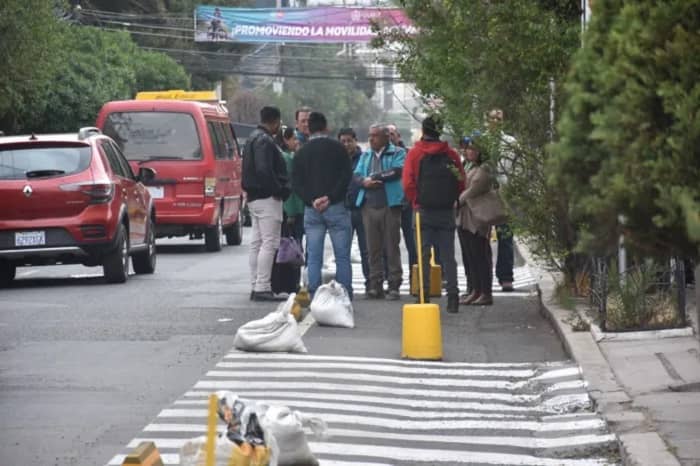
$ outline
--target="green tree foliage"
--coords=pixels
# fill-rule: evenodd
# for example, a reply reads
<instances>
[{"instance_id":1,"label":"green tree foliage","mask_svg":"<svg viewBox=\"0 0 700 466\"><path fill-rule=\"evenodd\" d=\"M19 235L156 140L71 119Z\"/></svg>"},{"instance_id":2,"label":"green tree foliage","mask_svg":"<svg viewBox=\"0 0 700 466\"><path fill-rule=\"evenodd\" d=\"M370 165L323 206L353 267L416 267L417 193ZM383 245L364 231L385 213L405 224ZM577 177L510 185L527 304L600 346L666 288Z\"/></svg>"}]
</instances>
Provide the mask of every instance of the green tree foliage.
<instances>
[{"instance_id":1,"label":"green tree foliage","mask_svg":"<svg viewBox=\"0 0 700 466\"><path fill-rule=\"evenodd\" d=\"M559 127L561 141L554 146L550 175L553 181L562 185L571 199L572 213L584 226L581 247L606 252L614 249L618 234L625 235L627 243L646 255L657 256L678 255L697 256L700 237L697 218L700 205L700 86L697 79L700 69L700 0L642 1L601 0L596 2L593 20L585 37L585 46L576 57L567 88L567 103Z\"/></svg>"},{"instance_id":2,"label":"green tree foliage","mask_svg":"<svg viewBox=\"0 0 700 466\"><path fill-rule=\"evenodd\" d=\"M49 75L56 58L52 52L54 48L56 22L53 13L53 3L45 0L3 0L0 4L0 74L0 130L10 133L20 130L23 116L31 121L41 109L41 103L37 101L34 95L35 90L44 88L49 85ZM29 106L33 111L23 115L21 109Z\"/></svg>"},{"instance_id":3,"label":"green tree foliage","mask_svg":"<svg viewBox=\"0 0 700 466\"><path fill-rule=\"evenodd\" d=\"M371 100L375 87L375 81L364 79L368 74L362 63L352 56L337 56L338 46L318 46L311 48L291 48L283 52L281 68L282 73L292 75L284 79L284 92L280 95L274 94L270 88L259 89L257 93L261 101L279 106L287 125L294 125L294 111L302 105L324 113L328 121L329 128L333 131L349 126L365 131L371 124L382 120L382 113ZM313 79L295 78L294 75L309 75L329 79ZM334 76L349 77L348 79L335 79Z\"/></svg>"},{"instance_id":4,"label":"green tree foliage","mask_svg":"<svg viewBox=\"0 0 700 466\"><path fill-rule=\"evenodd\" d=\"M513 221L518 226L518 234L529 239L534 252L573 277L579 261L573 250L577 241L575 225L570 221L566 196L561 186L547 184L545 165L548 155L544 148L555 136L549 115L552 102L559 102L561 82L566 74L572 55L580 44L580 2L576 0L524 0L496 1L448 0L427 3L419 0L401 0L401 4L421 31L416 37L409 37L396 33L381 36L375 45L395 52L395 62L404 78L413 82L431 103L440 102L432 110L440 113L445 119L455 136L469 134L476 129L485 131L484 116L489 109L502 108L505 114L505 132L514 135L519 145L509 149L517 154L518 162L503 191L514 213ZM498 134L492 129L489 135L491 162L504 155L504 146L499 142Z\"/></svg>"},{"instance_id":5,"label":"green tree foliage","mask_svg":"<svg viewBox=\"0 0 700 466\"><path fill-rule=\"evenodd\" d=\"M135 90L157 90L180 89L190 89L190 78L186 71L174 60L166 54L143 51L137 51L134 62L135 78L136 81L135 86Z\"/></svg>"},{"instance_id":6,"label":"green tree foliage","mask_svg":"<svg viewBox=\"0 0 700 466\"><path fill-rule=\"evenodd\" d=\"M183 68L167 55L140 50L127 33L107 31L92 27L79 26L59 19L60 8L52 8L51 2L17 1L4 2L0 8L0 37L7 46L0 48L0 58L8 66L0 66L0 128L8 134L32 132L73 131L79 127L93 124L99 108L109 100L132 98L137 91L145 89L153 90L179 88L189 88L189 77Z\"/></svg>"}]
</instances>

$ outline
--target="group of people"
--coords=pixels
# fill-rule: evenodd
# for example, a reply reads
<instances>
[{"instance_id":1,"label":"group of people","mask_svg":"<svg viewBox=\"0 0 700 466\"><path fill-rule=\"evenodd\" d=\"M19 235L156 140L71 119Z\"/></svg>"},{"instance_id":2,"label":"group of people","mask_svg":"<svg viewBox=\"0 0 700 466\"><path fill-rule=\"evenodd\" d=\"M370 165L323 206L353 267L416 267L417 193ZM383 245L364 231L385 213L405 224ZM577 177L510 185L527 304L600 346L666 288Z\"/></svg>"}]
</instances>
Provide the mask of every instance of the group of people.
<instances>
[{"instance_id":1,"label":"group of people","mask_svg":"<svg viewBox=\"0 0 700 466\"><path fill-rule=\"evenodd\" d=\"M261 109L260 126L250 135L243 152L242 180L252 221L249 261L253 300L268 301L281 299L273 290L272 279L276 253L282 236L290 236L301 242L305 235L308 288L312 295L322 283L325 236L330 236L336 266L335 277L353 299L352 269L350 255L353 236L357 234L367 299L399 300L403 274L400 244L402 233L410 265L417 263L413 213L420 212L423 264L428 267L432 250L443 270L448 312L458 312L458 305L492 305L492 265L490 239L492 225L481 222L471 213L482 195L497 185L497 176L503 176L508 168L499 162L495 172L485 162L485 150L478 134L460 139L459 152L441 139L442 127L438 118L428 117L422 121L422 137L407 151L396 125L376 124L369 128L368 148L362 151L353 128L341 128L335 137L329 133L324 114L303 106L295 114L296 128L282 128L280 110L274 106ZM497 275L504 291L513 290L513 257L512 234L507 225L497 225L496 229L499 241ZM459 238L468 286L465 294L459 296L454 246L456 231ZM494 125L502 120L502 112L497 110L488 114ZM423 273L424 289L430 290L430 273ZM300 278L298 274L293 280L293 288L299 287Z\"/></svg>"}]
</instances>

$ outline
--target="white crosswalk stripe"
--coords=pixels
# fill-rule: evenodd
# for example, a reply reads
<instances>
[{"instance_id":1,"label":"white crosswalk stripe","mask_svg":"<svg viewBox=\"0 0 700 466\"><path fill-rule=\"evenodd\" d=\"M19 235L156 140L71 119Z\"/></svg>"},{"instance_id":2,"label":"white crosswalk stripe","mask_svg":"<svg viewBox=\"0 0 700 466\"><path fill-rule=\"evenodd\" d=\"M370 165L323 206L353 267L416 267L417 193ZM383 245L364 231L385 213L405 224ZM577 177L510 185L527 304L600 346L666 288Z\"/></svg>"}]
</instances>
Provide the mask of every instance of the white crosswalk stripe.
<instances>
[{"instance_id":1,"label":"white crosswalk stripe","mask_svg":"<svg viewBox=\"0 0 700 466\"><path fill-rule=\"evenodd\" d=\"M530 295L532 288L538 281L527 266L523 266L514 268L514 277L513 286L515 291L511 292L502 292L500 286L494 272L492 288L494 296L516 296L520 297ZM357 263L352 263L352 281L354 290L361 292L365 289L365 282L361 264ZM403 280L399 291L403 294L410 294L409 269L409 264L402 264ZM459 292L466 292L467 288L467 279L462 266L458 264L457 275Z\"/></svg>"},{"instance_id":2,"label":"white crosswalk stripe","mask_svg":"<svg viewBox=\"0 0 700 466\"><path fill-rule=\"evenodd\" d=\"M328 436L316 439L308 430L309 446L323 466L451 465L476 464L603 466L617 463L606 455L616 449L617 440L594 410L578 367L567 361L548 363L459 363L285 354L254 354L231 352L178 400L158 414L156 419L125 447L125 451L111 459L109 465L120 465L126 453L143 441L155 441L165 465L179 464L179 450L186 440L206 433L208 395L217 390L230 390L245 398L288 406L311 416L318 416L328 424Z\"/></svg>"}]
</instances>

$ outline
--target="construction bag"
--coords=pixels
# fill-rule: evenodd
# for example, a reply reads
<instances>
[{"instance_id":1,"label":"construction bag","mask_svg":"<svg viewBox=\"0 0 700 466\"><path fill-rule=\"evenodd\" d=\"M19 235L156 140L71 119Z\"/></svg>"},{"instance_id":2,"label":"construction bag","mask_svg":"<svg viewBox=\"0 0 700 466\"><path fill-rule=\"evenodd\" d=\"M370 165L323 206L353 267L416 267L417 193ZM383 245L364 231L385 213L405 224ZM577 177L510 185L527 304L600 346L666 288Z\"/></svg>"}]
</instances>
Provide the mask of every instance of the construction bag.
<instances>
[{"instance_id":1,"label":"construction bag","mask_svg":"<svg viewBox=\"0 0 700 466\"><path fill-rule=\"evenodd\" d=\"M435 263L434 249L431 247L431 257L429 270L424 266L423 274L430 273L430 290L426 290L427 296L432 297L440 297L442 294L442 275L441 266ZM419 296L419 277L418 264L414 264L412 267L411 282L411 294L415 296Z\"/></svg>"},{"instance_id":2,"label":"construction bag","mask_svg":"<svg viewBox=\"0 0 700 466\"><path fill-rule=\"evenodd\" d=\"M328 284L322 285L315 292L314 297L310 305L310 310L313 317L319 325L326 326L354 328L354 311L348 294L344 287L333 279Z\"/></svg>"},{"instance_id":3,"label":"construction bag","mask_svg":"<svg viewBox=\"0 0 700 466\"><path fill-rule=\"evenodd\" d=\"M461 174L454 160L446 153L438 153L436 154L427 154L419 161L419 170L417 184L417 203L421 208L432 209L448 209L452 208L459 195L459 178Z\"/></svg>"},{"instance_id":4,"label":"construction bag","mask_svg":"<svg viewBox=\"0 0 700 466\"><path fill-rule=\"evenodd\" d=\"M285 302L281 303L276 310L261 319L248 322L238 329L234 338L234 345L238 350L253 352L293 352L306 353L307 349L302 341L297 322L291 312L296 294L292 293Z\"/></svg>"},{"instance_id":5,"label":"construction bag","mask_svg":"<svg viewBox=\"0 0 700 466\"><path fill-rule=\"evenodd\" d=\"M217 413L220 419L226 423L227 427L226 431L215 438L214 461L215 466L277 466L278 450L274 435L263 427L259 419L260 410L267 406L260 407L253 401L241 399L234 393L227 391L216 392L217 398ZM206 435L191 440L184 444L180 451L181 466L202 466L206 459Z\"/></svg>"},{"instance_id":6,"label":"construction bag","mask_svg":"<svg viewBox=\"0 0 700 466\"><path fill-rule=\"evenodd\" d=\"M276 457L273 462L271 449L267 446L255 445L245 442L239 445L232 441L225 435L217 435L214 454L215 456L214 466L277 466ZM180 449L180 466L201 466L205 464L206 458L206 436L201 436L186 442Z\"/></svg>"},{"instance_id":7,"label":"construction bag","mask_svg":"<svg viewBox=\"0 0 700 466\"><path fill-rule=\"evenodd\" d=\"M259 420L267 433L271 433L274 437L279 454L277 458L278 466L316 466L320 465L309 448L304 430L305 426L310 428L316 438L323 438L328 430L325 422L319 418L306 416L298 411L293 411L285 406L269 405Z\"/></svg>"}]
</instances>

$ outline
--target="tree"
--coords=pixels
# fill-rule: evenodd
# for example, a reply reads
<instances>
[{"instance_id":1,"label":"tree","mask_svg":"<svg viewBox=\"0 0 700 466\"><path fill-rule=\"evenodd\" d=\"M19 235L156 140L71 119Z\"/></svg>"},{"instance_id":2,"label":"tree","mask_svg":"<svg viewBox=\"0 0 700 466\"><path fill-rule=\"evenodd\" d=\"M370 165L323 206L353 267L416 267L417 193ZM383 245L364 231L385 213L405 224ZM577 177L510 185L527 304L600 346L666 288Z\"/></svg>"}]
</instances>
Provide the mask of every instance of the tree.
<instances>
[{"instance_id":1,"label":"tree","mask_svg":"<svg viewBox=\"0 0 700 466\"><path fill-rule=\"evenodd\" d=\"M31 120L44 109L35 97L35 91L46 88L50 85L49 76L56 58L53 52L54 48L56 23L52 3L45 0L4 0L0 5L0 67L0 129L8 133L15 132L21 128L22 109L31 109L26 113L26 119Z\"/></svg>"},{"instance_id":2,"label":"tree","mask_svg":"<svg viewBox=\"0 0 700 466\"><path fill-rule=\"evenodd\" d=\"M190 89L190 78L182 66L166 54L139 50L134 54L135 87L135 91L148 90Z\"/></svg>"},{"instance_id":3,"label":"tree","mask_svg":"<svg viewBox=\"0 0 700 466\"><path fill-rule=\"evenodd\" d=\"M371 124L382 120L382 113L371 100L375 87L374 80L367 80L367 70L359 60L351 56L337 57L338 46L320 46L292 48L283 51L280 64L281 74L291 76L284 78L283 85L284 89L281 95L275 94L269 86L256 91L262 101L279 106L287 123L293 125L294 113L296 109L303 105L324 113L330 129L336 131L342 127L350 126L359 129L367 129ZM307 79L293 76L310 76L323 79Z\"/></svg>"},{"instance_id":4,"label":"tree","mask_svg":"<svg viewBox=\"0 0 700 466\"><path fill-rule=\"evenodd\" d=\"M544 149L556 135L549 115L552 103L559 102L560 88L573 54L579 46L579 2L575 0L514 0L506 2L454 0L428 3L418 0L401 0L401 4L421 32L415 36L407 36L399 32L381 34L375 44L395 54L394 62L405 79L415 82L417 87L428 100L441 103L433 110L441 114L454 136L469 134L476 129L484 131L484 115L490 108L504 109L506 120L505 131L516 136L519 143L514 149L519 160L503 191L514 214L514 220L520 235L529 239L534 253L573 278L582 261L575 253L576 227L569 217L567 200L562 187L547 183L545 164L549 155ZM489 140L491 163L503 153L503 147L492 130Z\"/></svg>"},{"instance_id":5,"label":"tree","mask_svg":"<svg viewBox=\"0 0 700 466\"><path fill-rule=\"evenodd\" d=\"M553 179L566 180L563 184L572 203L572 212L584 226L581 247L605 253L615 249L618 234L624 235L627 243L645 255L663 257L671 254L697 258L699 242L697 214L700 207L700 105L700 85L697 80L700 70L700 0L688 0L623 2L618 0L596 1L596 9L585 39L585 46L576 57L568 85L565 111L559 126L561 141L554 146L551 173Z\"/></svg>"}]
</instances>

